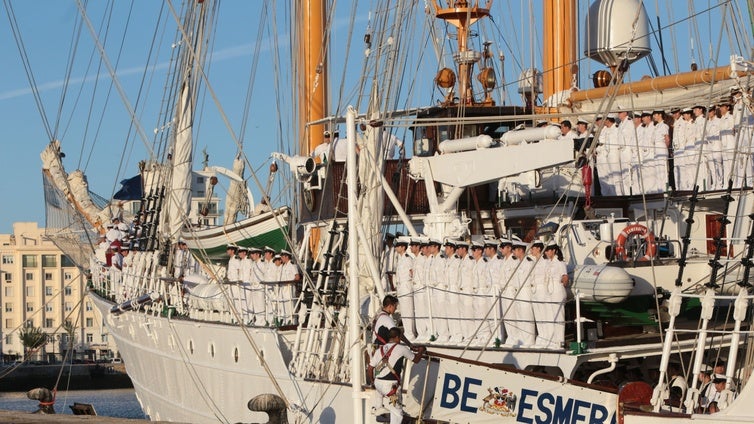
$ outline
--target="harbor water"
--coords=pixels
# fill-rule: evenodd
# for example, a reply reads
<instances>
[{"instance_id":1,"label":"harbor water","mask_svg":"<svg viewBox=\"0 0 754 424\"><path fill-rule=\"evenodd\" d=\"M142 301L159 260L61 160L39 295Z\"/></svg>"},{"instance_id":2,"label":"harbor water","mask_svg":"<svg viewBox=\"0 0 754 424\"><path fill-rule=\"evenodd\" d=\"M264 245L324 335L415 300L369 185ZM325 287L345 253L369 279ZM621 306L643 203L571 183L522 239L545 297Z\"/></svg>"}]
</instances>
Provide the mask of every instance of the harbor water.
<instances>
[{"instance_id":1,"label":"harbor water","mask_svg":"<svg viewBox=\"0 0 754 424\"><path fill-rule=\"evenodd\" d=\"M59 391L56 398L55 409L57 414L72 414L70 407L75 402L92 404L98 415L111 417L137 419L142 419L146 418L139 404L133 389L114 389L112 390L101 390ZM25 392L9 392L0 394L0 410L9 410L33 412L37 410L38 401L28 399Z\"/></svg>"}]
</instances>

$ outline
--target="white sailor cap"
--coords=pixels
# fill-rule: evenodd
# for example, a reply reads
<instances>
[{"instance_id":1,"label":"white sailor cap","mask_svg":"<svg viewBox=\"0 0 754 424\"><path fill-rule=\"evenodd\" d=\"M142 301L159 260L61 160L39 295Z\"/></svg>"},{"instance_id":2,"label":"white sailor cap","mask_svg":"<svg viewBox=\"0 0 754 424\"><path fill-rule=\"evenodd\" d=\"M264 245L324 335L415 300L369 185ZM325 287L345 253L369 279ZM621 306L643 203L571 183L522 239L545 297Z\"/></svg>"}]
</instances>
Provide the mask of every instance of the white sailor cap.
<instances>
[{"instance_id":1,"label":"white sailor cap","mask_svg":"<svg viewBox=\"0 0 754 424\"><path fill-rule=\"evenodd\" d=\"M683 108L681 111L682 114L689 113L690 115L693 111L692 108L685 107L687 108Z\"/></svg>"},{"instance_id":2,"label":"white sailor cap","mask_svg":"<svg viewBox=\"0 0 754 424\"><path fill-rule=\"evenodd\" d=\"M506 238L507 237L502 237L499 239L500 245L501 246L512 245L512 241Z\"/></svg>"},{"instance_id":3,"label":"white sailor cap","mask_svg":"<svg viewBox=\"0 0 754 424\"><path fill-rule=\"evenodd\" d=\"M576 123L579 124L588 125L589 123L589 122L582 118L579 118Z\"/></svg>"},{"instance_id":4,"label":"white sailor cap","mask_svg":"<svg viewBox=\"0 0 754 424\"><path fill-rule=\"evenodd\" d=\"M701 109L705 109L707 108L703 105L699 104L695 104L692 108L693 109L699 108Z\"/></svg>"},{"instance_id":5,"label":"white sailor cap","mask_svg":"<svg viewBox=\"0 0 754 424\"><path fill-rule=\"evenodd\" d=\"M612 119L613 121L617 118L617 114L613 113L608 113L606 117L608 119Z\"/></svg>"},{"instance_id":6,"label":"white sailor cap","mask_svg":"<svg viewBox=\"0 0 754 424\"><path fill-rule=\"evenodd\" d=\"M238 248L238 246L234 244L229 244L226 246L226 250L230 249L237 250Z\"/></svg>"},{"instance_id":7,"label":"white sailor cap","mask_svg":"<svg viewBox=\"0 0 754 424\"><path fill-rule=\"evenodd\" d=\"M275 249L274 249L269 246L265 246L263 249L264 252L269 252L274 253L276 252Z\"/></svg>"},{"instance_id":8,"label":"white sailor cap","mask_svg":"<svg viewBox=\"0 0 754 424\"><path fill-rule=\"evenodd\" d=\"M324 131L323 135L325 136L323 137L330 137L331 135L330 131L326 131L328 130Z\"/></svg>"},{"instance_id":9,"label":"white sailor cap","mask_svg":"<svg viewBox=\"0 0 754 424\"><path fill-rule=\"evenodd\" d=\"M559 247L557 243L553 240L552 240L548 242L545 248L546 249L556 249Z\"/></svg>"},{"instance_id":10,"label":"white sailor cap","mask_svg":"<svg viewBox=\"0 0 754 424\"><path fill-rule=\"evenodd\" d=\"M455 248L457 247L457 241L449 238L446 238L444 243L443 246L449 246Z\"/></svg>"},{"instance_id":11,"label":"white sailor cap","mask_svg":"<svg viewBox=\"0 0 754 424\"><path fill-rule=\"evenodd\" d=\"M647 110L645 110L641 112L641 116L643 117L644 116L651 116L652 114L652 112Z\"/></svg>"},{"instance_id":12,"label":"white sailor cap","mask_svg":"<svg viewBox=\"0 0 754 424\"><path fill-rule=\"evenodd\" d=\"M498 240L494 239L485 239L484 242L484 247L488 247L497 248L499 244Z\"/></svg>"},{"instance_id":13,"label":"white sailor cap","mask_svg":"<svg viewBox=\"0 0 754 424\"><path fill-rule=\"evenodd\" d=\"M412 237L411 236L409 245L421 245L421 238L419 237Z\"/></svg>"},{"instance_id":14,"label":"white sailor cap","mask_svg":"<svg viewBox=\"0 0 754 424\"><path fill-rule=\"evenodd\" d=\"M464 248L468 249L469 247L469 243L463 240L458 240L460 241L456 241L456 247L459 248Z\"/></svg>"},{"instance_id":15,"label":"white sailor cap","mask_svg":"<svg viewBox=\"0 0 754 424\"><path fill-rule=\"evenodd\" d=\"M512 241L512 245L514 249L519 248L527 249L528 248L528 244L519 239L515 239Z\"/></svg>"},{"instance_id":16,"label":"white sailor cap","mask_svg":"<svg viewBox=\"0 0 754 424\"><path fill-rule=\"evenodd\" d=\"M713 368L710 366L706 364L702 364L700 368L700 372L710 375L712 375Z\"/></svg>"},{"instance_id":17,"label":"white sailor cap","mask_svg":"<svg viewBox=\"0 0 754 424\"><path fill-rule=\"evenodd\" d=\"M719 374L712 374L711 377L712 383L722 383L727 381L727 379L725 375Z\"/></svg>"},{"instance_id":18,"label":"white sailor cap","mask_svg":"<svg viewBox=\"0 0 754 424\"><path fill-rule=\"evenodd\" d=\"M544 248L544 242L540 239L534 239L531 244L532 247L537 246L541 247L539 248Z\"/></svg>"},{"instance_id":19,"label":"white sailor cap","mask_svg":"<svg viewBox=\"0 0 754 424\"><path fill-rule=\"evenodd\" d=\"M436 238L429 238L428 244L433 245L441 246L442 245L442 241L440 239Z\"/></svg>"},{"instance_id":20,"label":"white sailor cap","mask_svg":"<svg viewBox=\"0 0 754 424\"><path fill-rule=\"evenodd\" d=\"M411 242L411 237L401 236L395 240L395 245L409 245Z\"/></svg>"},{"instance_id":21,"label":"white sailor cap","mask_svg":"<svg viewBox=\"0 0 754 424\"><path fill-rule=\"evenodd\" d=\"M279 253L282 257L282 255L286 255L290 257L292 256L291 252L285 249L282 249Z\"/></svg>"},{"instance_id":22,"label":"white sailor cap","mask_svg":"<svg viewBox=\"0 0 754 424\"><path fill-rule=\"evenodd\" d=\"M482 243L478 241L473 241L471 244L471 248L472 250L479 249L483 249L483 247L484 247Z\"/></svg>"},{"instance_id":23,"label":"white sailor cap","mask_svg":"<svg viewBox=\"0 0 754 424\"><path fill-rule=\"evenodd\" d=\"M281 255L277 254L273 256L273 260L282 260Z\"/></svg>"},{"instance_id":24,"label":"white sailor cap","mask_svg":"<svg viewBox=\"0 0 754 424\"><path fill-rule=\"evenodd\" d=\"M249 248L244 246L239 246L238 251L238 253L242 253L243 252L247 253L249 252Z\"/></svg>"},{"instance_id":25,"label":"white sailor cap","mask_svg":"<svg viewBox=\"0 0 754 424\"><path fill-rule=\"evenodd\" d=\"M130 247L127 245L123 245L125 246L121 246L120 249L122 251L130 251Z\"/></svg>"},{"instance_id":26,"label":"white sailor cap","mask_svg":"<svg viewBox=\"0 0 754 424\"><path fill-rule=\"evenodd\" d=\"M263 250L257 247L250 247L248 250L250 254L255 253L260 253L260 255L263 251Z\"/></svg>"}]
</instances>

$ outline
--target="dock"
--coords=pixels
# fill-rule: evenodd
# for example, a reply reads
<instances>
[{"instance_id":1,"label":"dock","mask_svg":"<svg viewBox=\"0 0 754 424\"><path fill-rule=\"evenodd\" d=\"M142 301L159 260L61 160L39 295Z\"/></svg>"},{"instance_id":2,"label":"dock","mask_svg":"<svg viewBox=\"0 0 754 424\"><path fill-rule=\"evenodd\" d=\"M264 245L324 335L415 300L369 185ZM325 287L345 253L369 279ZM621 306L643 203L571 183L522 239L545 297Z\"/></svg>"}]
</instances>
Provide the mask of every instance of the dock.
<instances>
[{"instance_id":1,"label":"dock","mask_svg":"<svg viewBox=\"0 0 754 424\"><path fill-rule=\"evenodd\" d=\"M56 414L44 415L46 414L34 414L23 411L18 411L0 410L0 423L27 424L67 423L74 424L87 423L120 424L127 424L146 423L150 421L138 419L115 418L113 417L80 415ZM167 423L164 421L151 421L154 423Z\"/></svg>"}]
</instances>

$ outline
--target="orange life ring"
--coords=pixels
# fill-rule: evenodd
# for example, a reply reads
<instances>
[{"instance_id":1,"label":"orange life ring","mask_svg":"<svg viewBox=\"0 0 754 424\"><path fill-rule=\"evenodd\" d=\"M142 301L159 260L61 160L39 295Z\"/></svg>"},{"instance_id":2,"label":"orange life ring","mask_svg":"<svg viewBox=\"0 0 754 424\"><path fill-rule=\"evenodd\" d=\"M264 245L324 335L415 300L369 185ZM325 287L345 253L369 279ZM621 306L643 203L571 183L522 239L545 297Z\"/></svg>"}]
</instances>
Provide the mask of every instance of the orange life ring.
<instances>
[{"instance_id":1,"label":"orange life ring","mask_svg":"<svg viewBox=\"0 0 754 424\"><path fill-rule=\"evenodd\" d=\"M654 233L648 230L646 226L639 224L632 224L623 229L615 241L615 256L621 260L625 260L626 253L625 244L629 237L633 235L638 235L643 238L646 244L646 248L645 255L638 260L647 261L656 256L657 252L657 245Z\"/></svg>"}]
</instances>

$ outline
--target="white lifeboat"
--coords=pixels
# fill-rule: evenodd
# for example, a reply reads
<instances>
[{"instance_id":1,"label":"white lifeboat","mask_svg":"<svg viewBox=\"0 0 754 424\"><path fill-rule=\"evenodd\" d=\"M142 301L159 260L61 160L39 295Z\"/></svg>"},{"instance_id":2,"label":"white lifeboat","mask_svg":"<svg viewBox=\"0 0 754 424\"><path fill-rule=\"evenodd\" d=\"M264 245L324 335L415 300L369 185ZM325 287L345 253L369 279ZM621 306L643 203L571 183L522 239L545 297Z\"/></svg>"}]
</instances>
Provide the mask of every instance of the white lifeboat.
<instances>
[{"instance_id":1,"label":"white lifeboat","mask_svg":"<svg viewBox=\"0 0 754 424\"><path fill-rule=\"evenodd\" d=\"M612 266L605 264L599 265L580 265L575 268L573 274L573 282L571 289L574 293L577 289L584 296L583 300L588 301L613 304L621 302L627 299L634 287L634 282L630 275L622 268Z\"/></svg>"}]
</instances>

